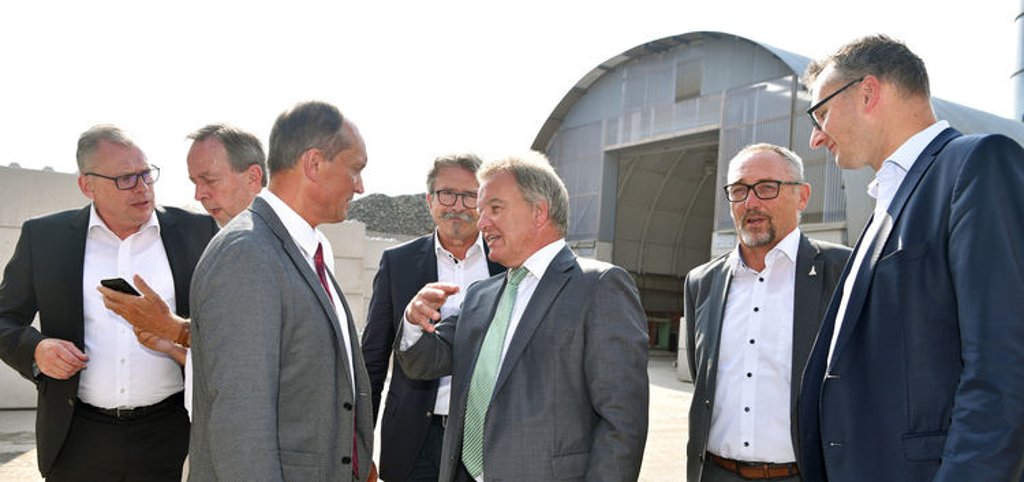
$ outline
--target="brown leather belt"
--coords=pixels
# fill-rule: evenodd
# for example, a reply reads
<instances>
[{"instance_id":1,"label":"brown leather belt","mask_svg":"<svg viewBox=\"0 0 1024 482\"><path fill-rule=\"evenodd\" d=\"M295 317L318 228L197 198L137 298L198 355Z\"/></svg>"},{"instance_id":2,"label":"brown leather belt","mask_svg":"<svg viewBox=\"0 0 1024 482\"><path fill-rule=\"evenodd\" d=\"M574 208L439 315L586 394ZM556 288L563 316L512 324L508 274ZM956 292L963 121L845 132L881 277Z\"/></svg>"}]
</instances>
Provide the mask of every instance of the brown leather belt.
<instances>
[{"instance_id":1,"label":"brown leather belt","mask_svg":"<svg viewBox=\"0 0 1024 482\"><path fill-rule=\"evenodd\" d=\"M707 451L707 454L716 465L739 475L745 479L771 479L795 476L798 472L797 463L784 463L780 464L772 463L739 461L718 456Z\"/></svg>"}]
</instances>

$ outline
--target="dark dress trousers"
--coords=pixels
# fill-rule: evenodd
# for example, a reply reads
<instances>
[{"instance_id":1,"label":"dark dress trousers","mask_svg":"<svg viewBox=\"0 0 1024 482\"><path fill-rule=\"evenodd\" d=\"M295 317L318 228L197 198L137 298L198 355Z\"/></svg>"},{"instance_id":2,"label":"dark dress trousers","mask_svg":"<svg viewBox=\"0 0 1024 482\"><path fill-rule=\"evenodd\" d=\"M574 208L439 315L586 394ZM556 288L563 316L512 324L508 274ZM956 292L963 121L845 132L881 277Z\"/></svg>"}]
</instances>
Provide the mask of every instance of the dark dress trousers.
<instances>
[{"instance_id":1,"label":"dark dress trousers","mask_svg":"<svg viewBox=\"0 0 1024 482\"><path fill-rule=\"evenodd\" d=\"M23 224L20 237L14 253L5 270L0 290L0 358L37 386L38 393L36 431L39 469L45 477L49 474L67 436L74 413L79 380L78 373L67 380L57 380L40 373L38 377L33 374L34 352L37 344L44 338L51 337L69 341L84 350L83 293L83 267L90 206L81 209L65 211L28 220ZM189 287L194 268L205 247L217 230L215 222L210 216L193 214L176 208L161 207L156 210L162 240L173 276L176 302L175 312L182 317L189 317ZM37 330L30 325L38 311L41 329Z\"/></svg>"},{"instance_id":2,"label":"dark dress trousers","mask_svg":"<svg viewBox=\"0 0 1024 482\"><path fill-rule=\"evenodd\" d=\"M434 234L430 234L384 251L374 281L367 322L362 338L362 351L371 382L374 420L376 421L397 331L403 320L404 308L425 284L438 281ZM390 482L401 482L406 480L412 470L429 431L439 383L437 379L417 380L409 378L396 361L393 366L381 427L380 479ZM490 276L506 271L504 267L487 259Z\"/></svg>"},{"instance_id":3,"label":"dark dress trousers","mask_svg":"<svg viewBox=\"0 0 1024 482\"><path fill-rule=\"evenodd\" d=\"M905 177L882 220L878 234L869 239L863 235L857 246L867 253L857 273L844 272L843 279L854 275L856 279L830 363L829 351L841 296L832 300L805 371L799 405L802 471L806 482L860 482L961 482L1018 481L1024 469L1024 150L1014 141L1002 135L965 136L946 128L924 150Z\"/></svg>"},{"instance_id":4,"label":"dark dress trousers","mask_svg":"<svg viewBox=\"0 0 1024 482\"><path fill-rule=\"evenodd\" d=\"M688 358L691 376L694 381L694 393L689 412L689 437L687 447L687 480L694 482L703 480L702 469L710 432L712 412L714 408L722 323L732 278L728 253L690 271L684 285L684 303ZM824 314L851 250L847 247L810 239L801 233L795 268L793 316L791 388L791 434L795 453L800 453L797 438L797 399L799 392L799 381Z\"/></svg>"}]
</instances>

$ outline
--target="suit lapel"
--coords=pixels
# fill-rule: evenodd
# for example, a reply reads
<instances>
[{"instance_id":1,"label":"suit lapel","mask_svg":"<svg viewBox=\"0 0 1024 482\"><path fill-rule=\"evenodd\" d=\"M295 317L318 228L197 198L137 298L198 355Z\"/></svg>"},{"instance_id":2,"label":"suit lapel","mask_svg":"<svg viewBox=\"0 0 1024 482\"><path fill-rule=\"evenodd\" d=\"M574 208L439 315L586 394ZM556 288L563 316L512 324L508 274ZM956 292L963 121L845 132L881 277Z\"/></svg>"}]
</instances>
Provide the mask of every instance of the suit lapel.
<instances>
[{"instance_id":1,"label":"suit lapel","mask_svg":"<svg viewBox=\"0 0 1024 482\"><path fill-rule=\"evenodd\" d=\"M162 208L157 207L156 212L160 229L160 235L172 274L176 301L175 312L180 315L188 312L188 287L191 276L185 263L183 250L184 244L181 232L177 229L175 219Z\"/></svg>"},{"instance_id":2,"label":"suit lapel","mask_svg":"<svg viewBox=\"0 0 1024 482\"><path fill-rule=\"evenodd\" d=\"M808 358L820 325L819 315L821 311L824 271L823 261L819 258L820 250L810 242L806 235L801 234L795 269L793 312L793 327L791 373L791 408L795 409L796 401L799 395L799 381L802 376L804 363Z\"/></svg>"},{"instance_id":3,"label":"suit lapel","mask_svg":"<svg viewBox=\"0 0 1024 482\"><path fill-rule=\"evenodd\" d=\"M71 315L65 319L73 320L75 337L72 341L81 348L84 343L84 316L83 299L84 259L91 208L91 204L76 212L68 226L68 232L64 234L69 242L70 249L62 250L55 253L47 253L58 266L78 267L73 270L71 276L60 278L64 281L61 288L68 302L67 307Z\"/></svg>"},{"instance_id":4,"label":"suit lapel","mask_svg":"<svg viewBox=\"0 0 1024 482\"><path fill-rule=\"evenodd\" d=\"M724 318L724 313L733 274L733 269L727 257L712 273L709 295L711 298L708 303L709 315L709 323L706 328L709 350L709 373L707 374L708 392L713 397L716 385L722 326Z\"/></svg>"},{"instance_id":5,"label":"suit lapel","mask_svg":"<svg viewBox=\"0 0 1024 482\"><path fill-rule=\"evenodd\" d=\"M416 271L418 278L415 282L416 287L413 293L417 292L425 284L438 281L437 260L434 235L429 235L422 244L419 255L416 259L419 268Z\"/></svg>"},{"instance_id":6,"label":"suit lapel","mask_svg":"<svg viewBox=\"0 0 1024 482\"><path fill-rule=\"evenodd\" d=\"M870 239L863 238L857 247L865 243L865 255L858 272L850 274L856 277L834 350L832 360L837 359L859 320L873 277L874 270L888 241L894 225L898 222L903 210L925 174L933 165L937 155L950 140L961 135L955 129L947 128L932 140L915 162L900 185L886 213L878 220L874 215L867 226L874 222L880 223L876 235Z\"/></svg>"},{"instance_id":7,"label":"suit lapel","mask_svg":"<svg viewBox=\"0 0 1024 482\"><path fill-rule=\"evenodd\" d=\"M460 346L470 351L465 358L456 356L456 360L463 359L468 365L460 365L453 368L453 373L466 373L461 381L453 377L452 394L452 400L458 400L458 407L466 407L469 387L482 344L494 316L500 296L507 280L503 277L481 280L478 284L476 300L471 306L466 306L464 299L463 310L459 316L459 322L457 326L455 346ZM471 323L467 320L480 321Z\"/></svg>"},{"instance_id":8,"label":"suit lapel","mask_svg":"<svg viewBox=\"0 0 1024 482\"><path fill-rule=\"evenodd\" d=\"M576 264L574 254L566 245L556 256L552 261L536 287L520 319L501 365L496 381L492 397L497 395L528 344L534 333L562 289L572 276L570 272Z\"/></svg>"},{"instance_id":9,"label":"suit lapel","mask_svg":"<svg viewBox=\"0 0 1024 482\"><path fill-rule=\"evenodd\" d=\"M336 336L339 346L346 346L340 330L340 324L334 306L319 279L296 244L284 225L268 203L257 196L250 208L254 213L262 218L281 243L284 250L310 289L314 293L329 321Z\"/></svg>"}]
</instances>

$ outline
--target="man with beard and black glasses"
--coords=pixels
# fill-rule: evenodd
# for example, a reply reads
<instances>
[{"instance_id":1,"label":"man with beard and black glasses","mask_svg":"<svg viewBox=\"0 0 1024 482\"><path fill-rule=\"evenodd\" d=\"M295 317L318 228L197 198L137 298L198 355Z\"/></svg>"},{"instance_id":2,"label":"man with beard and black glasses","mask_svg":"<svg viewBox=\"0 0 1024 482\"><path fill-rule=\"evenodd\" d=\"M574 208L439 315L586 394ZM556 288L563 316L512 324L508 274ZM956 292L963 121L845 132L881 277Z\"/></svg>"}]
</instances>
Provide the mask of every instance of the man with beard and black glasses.
<instances>
[{"instance_id":1,"label":"man with beard and black glasses","mask_svg":"<svg viewBox=\"0 0 1024 482\"><path fill-rule=\"evenodd\" d=\"M798 481L795 411L800 377L824 313L851 249L809 239L796 227L811 195L811 187L804 181L802 160L789 149L768 144L755 144L740 151L730 162L725 190L739 239L738 248L690 271L684 286L687 345L690 370L695 386L689 417L689 439L687 451L687 480L691 482L741 481L752 478Z\"/></svg>"}]
</instances>

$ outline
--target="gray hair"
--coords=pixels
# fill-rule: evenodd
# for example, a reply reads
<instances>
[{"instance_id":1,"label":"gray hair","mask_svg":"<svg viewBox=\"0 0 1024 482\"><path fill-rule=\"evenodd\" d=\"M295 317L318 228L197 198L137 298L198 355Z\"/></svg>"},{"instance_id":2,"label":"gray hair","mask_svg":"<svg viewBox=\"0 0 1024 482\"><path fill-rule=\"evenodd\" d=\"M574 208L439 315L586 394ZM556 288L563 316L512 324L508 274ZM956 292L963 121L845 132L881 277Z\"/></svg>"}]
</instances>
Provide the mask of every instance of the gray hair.
<instances>
[{"instance_id":1,"label":"gray hair","mask_svg":"<svg viewBox=\"0 0 1024 482\"><path fill-rule=\"evenodd\" d=\"M458 167L466 170L476 175L483 161L475 154L471 153L464 153L462 154L451 154L439 157L435 159L432 166L427 175L427 180L428 194L433 194L438 173L442 168L449 167Z\"/></svg>"},{"instance_id":2,"label":"gray hair","mask_svg":"<svg viewBox=\"0 0 1024 482\"><path fill-rule=\"evenodd\" d=\"M309 101L300 103L279 115L271 131L267 163L272 174L292 168L304 152L313 148L320 149L329 160L333 158L353 144L353 140L346 138L344 131L344 118L339 110L333 105L320 101Z\"/></svg>"},{"instance_id":3,"label":"gray hair","mask_svg":"<svg viewBox=\"0 0 1024 482\"><path fill-rule=\"evenodd\" d=\"M548 217L560 235L565 236L567 232L569 208L568 192L564 184L553 168L545 155L535 151L530 151L526 154L514 155L488 161L482 165L477 174L478 179L483 180L493 177L501 172L508 172L513 175L519 187L519 191L525 200L532 205L536 205L540 202L546 202L548 206Z\"/></svg>"},{"instance_id":4,"label":"gray hair","mask_svg":"<svg viewBox=\"0 0 1024 482\"><path fill-rule=\"evenodd\" d=\"M198 143L212 137L218 139L227 151L229 164L235 173L245 172L250 166L254 165L258 166L262 174L261 185L266 188L268 179L266 165L266 159L261 142L255 135L226 124L209 124L186 136Z\"/></svg>"},{"instance_id":5,"label":"gray hair","mask_svg":"<svg viewBox=\"0 0 1024 482\"><path fill-rule=\"evenodd\" d=\"M747 146L740 151L729 161L728 172L730 178L741 162L754 154L761 152L772 152L781 156L786 162L786 169L792 179L787 179L791 181L804 181L804 168L802 159L794 152L784 147L772 144L764 143L760 143Z\"/></svg>"},{"instance_id":6,"label":"gray hair","mask_svg":"<svg viewBox=\"0 0 1024 482\"><path fill-rule=\"evenodd\" d=\"M80 135L77 146L76 159L78 169L80 174L86 172L92 167L89 162L92 156L98 148L100 140L104 140L125 147L132 147L136 145L129 135L116 126L109 124L100 124L92 127Z\"/></svg>"},{"instance_id":7,"label":"gray hair","mask_svg":"<svg viewBox=\"0 0 1024 482\"><path fill-rule=\"evenodd\" d=\"M808 67L803 79L805 85L811 85L828 65L832 65L840 82L848 82L868 75L872 75L897 86L901 92L907 95L920 95L929 98L930 92L928 75L923 61L903 43L885 35L873 35L858 39L839 48L836 52L822 60L812 62Z\"/></svg>"}]
</instances>

